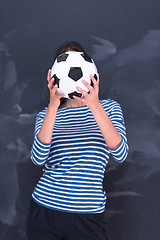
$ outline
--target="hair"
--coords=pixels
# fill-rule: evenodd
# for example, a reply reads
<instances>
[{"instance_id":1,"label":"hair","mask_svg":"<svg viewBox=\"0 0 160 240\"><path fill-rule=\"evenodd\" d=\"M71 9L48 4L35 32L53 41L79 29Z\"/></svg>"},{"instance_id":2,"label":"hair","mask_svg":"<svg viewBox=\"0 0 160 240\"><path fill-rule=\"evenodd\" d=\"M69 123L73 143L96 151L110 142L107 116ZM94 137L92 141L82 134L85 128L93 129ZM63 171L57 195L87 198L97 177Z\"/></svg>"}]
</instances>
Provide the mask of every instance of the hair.
<instances>
[{"instance_id":1,"label":"hair","mask_svg":"<svg viewBox=\"0 0 160 240\"><path fill-rule=\"evenodd\" d=\"M57 50L53 59L53 63L54 63L57 57L61 54L68 51L72 51L73 49L73 51L82 52L86 53L85 49L81 46L81 44L75 41L67 41L65 42L59 46L59 48ZM66 99L67 98L62 98L64 97L60 98L60 103L59 107L60 109L61 105L65 103ZM50 94L48 87L48 82L45 83L47 83L46 85L46 89L49 96Z\"/></svg>"}]
</instances>

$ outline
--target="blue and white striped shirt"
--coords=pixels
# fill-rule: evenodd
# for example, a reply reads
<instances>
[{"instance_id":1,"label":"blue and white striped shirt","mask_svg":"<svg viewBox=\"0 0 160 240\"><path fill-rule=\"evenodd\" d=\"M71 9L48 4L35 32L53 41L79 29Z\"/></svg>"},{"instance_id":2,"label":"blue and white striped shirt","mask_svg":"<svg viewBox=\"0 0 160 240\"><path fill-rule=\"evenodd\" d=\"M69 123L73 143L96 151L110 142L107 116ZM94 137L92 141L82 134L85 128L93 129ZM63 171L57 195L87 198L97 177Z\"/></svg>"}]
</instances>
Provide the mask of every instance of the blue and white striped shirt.
<instances>
[{"instance_id":1,"label":"blue and white striped shirt","mask_svg":"<svg viewBox=\"0 0 160 240\"><path fill-rule=\"evenodd\" d=\"M52 209L66 212L77 213L100 213L104 211L107 197L103 187L103 181L106 164L108 163L110 153L116 161L123 162L126 158L128 154L128 147L126 135L126 130L122 110L118 102L110 99L106 99L104 100L100 100L100 102L112 122L122 137L122 141L117 148L113 150L109 149L97 124L90 109L86 106L70 108L58 108L56 118L53 130L52 139L50 144L42 143L37 136L42 124L47 108L47 107L37 115L35 127L34 140L31 152L31 158L34 164L39 165L44 165L43 173L32 194L32 198L39 204Z\"/></svg>"}]
</instances>

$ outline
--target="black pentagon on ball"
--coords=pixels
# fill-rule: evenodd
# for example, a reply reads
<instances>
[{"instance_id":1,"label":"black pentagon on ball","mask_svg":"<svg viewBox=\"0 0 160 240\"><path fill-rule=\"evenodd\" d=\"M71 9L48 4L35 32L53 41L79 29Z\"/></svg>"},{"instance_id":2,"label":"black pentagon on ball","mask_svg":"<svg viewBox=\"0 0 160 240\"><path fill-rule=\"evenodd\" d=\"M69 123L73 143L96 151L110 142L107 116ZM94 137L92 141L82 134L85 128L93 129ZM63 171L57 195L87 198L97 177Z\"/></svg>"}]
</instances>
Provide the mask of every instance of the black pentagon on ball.
<instances>
[{"instance_id":1,"label":"black pentagon on ball","mask_svg":"<svg viewBox=\"0 0 160 240\"><path fill-rule=\"evenodd\" d=\"M68 94L68 95L70 99L74 99L73 96L74 95L78 97L81 97L82 95L82 94L75 91L73 92Z\"/></svg>"},{"instance_id":2,"label":"black pentagon on ball","mask_svg":"<svg viewBox=\"0 0 160 240\"><path fill-rule=\"evenodd\" d=\"M62 54L57 57L57 61L58 63L63 61L67 61L65 60L67 59L69 54L64 53Z\"/></svg>"},{"instance_id":3,"label":"black pentagon on ball","mask_svg":"<svg viewBox=\"0 0 160 240\"><path fill-rule=\"evenodd\" d=\"M68 76L75 81L79 80L83 75L82 71L80 67L71 67L69 72Z\"/></svg>"},{"instance_id":4,"label":"black pentagon on ball","mask_svg":"<svg viewBox=\"0 0 160 240\"><path fill-rule=\"evenodd\" d=\"M93 62L91 58L85 53L81 54L81 55L85 60L86 61L93 63L91 62Z\"/></svg>"},{"instance_id":5,"label":"black pentagon on ball","mask_svg":"<svg viewBox=\"0 0 160 240\"><path fill-rule=\"evenodd\" d=\"M57 74L55 74L51 77L55 79L53 85L55 86L57 83L59 89L59 83L60 79L55 75Z\"/></svg>"}]
</instances>

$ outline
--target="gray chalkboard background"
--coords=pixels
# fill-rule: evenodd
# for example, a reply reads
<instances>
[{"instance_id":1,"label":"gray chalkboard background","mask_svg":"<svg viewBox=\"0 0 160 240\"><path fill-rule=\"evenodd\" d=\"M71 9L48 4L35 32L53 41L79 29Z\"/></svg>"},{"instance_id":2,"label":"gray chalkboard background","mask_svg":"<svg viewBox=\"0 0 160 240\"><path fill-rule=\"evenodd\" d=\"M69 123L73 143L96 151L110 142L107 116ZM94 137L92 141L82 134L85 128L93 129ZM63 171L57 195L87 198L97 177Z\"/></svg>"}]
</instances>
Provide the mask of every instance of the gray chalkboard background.
<instances>
[{"instance_id":1,"label":"gray chalkboard background","mask_svg":"<svg viewBox=\"0 0 160 240\"><path fill-rule=\"evenodd\" d=\"M104 188L108 195L108 201L106 207L108 225L106 226L110 240L160 240L160 190L159 186L160 180L160 17L159 13L160 7L160 0L117 0L113 1L105 0L100 1L92 0L83 0L79 1L71 0L64 1L52 0L11 0L0 0L0 7L0 172L0 240L26 240L25 224L27 210L32 191L41 173L41 168L34 165L30 159L30 151L33 140L33 134L36 114L48 104L48 98L45 91L44 86L48 69L51 67L54 54L58 46L66 40L75 40L80 42L95 61L100 74L100 99L110 98L116 100L121 104L125 119L130 150L127 160L121 164L111 159L106 169L104 181Z\"/></svg>"}]
</instances>

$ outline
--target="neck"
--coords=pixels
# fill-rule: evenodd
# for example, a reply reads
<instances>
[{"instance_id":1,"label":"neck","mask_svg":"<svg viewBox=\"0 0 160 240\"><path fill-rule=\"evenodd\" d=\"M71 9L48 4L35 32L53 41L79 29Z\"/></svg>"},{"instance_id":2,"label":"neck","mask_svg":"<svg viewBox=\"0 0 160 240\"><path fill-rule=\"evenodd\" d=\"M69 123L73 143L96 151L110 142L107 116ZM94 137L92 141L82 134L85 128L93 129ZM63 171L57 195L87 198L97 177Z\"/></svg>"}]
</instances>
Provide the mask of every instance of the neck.
<instances>
[{"instance_id":1,"label":"neck","mask_svg":"<svg viewBox=\"0 0 160 240\"><path fill-rule=\"evenodd\" d=\"M87 105L86 104L79 101L80 100L74 99L69 99L67 98L64 104L64 106L68 108L73 107L79 107Z\"/></svg>"}]
</instances>

